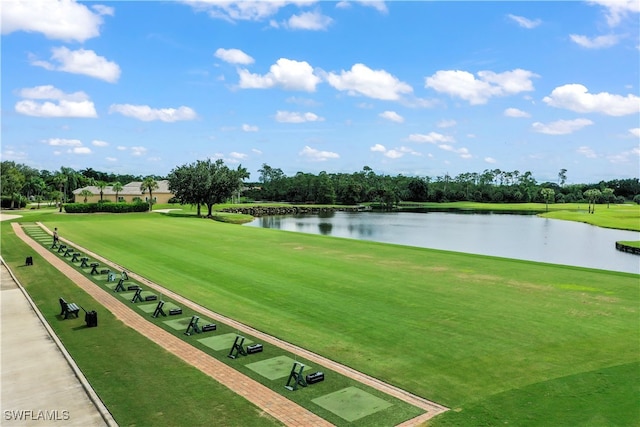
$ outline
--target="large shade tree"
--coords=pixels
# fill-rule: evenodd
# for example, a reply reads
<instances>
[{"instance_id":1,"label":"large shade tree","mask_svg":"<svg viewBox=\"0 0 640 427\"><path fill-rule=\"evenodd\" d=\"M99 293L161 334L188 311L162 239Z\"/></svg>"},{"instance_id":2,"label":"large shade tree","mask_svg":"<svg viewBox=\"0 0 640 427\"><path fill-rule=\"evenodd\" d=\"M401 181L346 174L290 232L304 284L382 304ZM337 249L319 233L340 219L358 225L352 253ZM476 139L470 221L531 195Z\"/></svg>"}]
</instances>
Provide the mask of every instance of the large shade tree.
<instances>
[{"instance_id":1,"label":"large shade tree","mask_svg":"<svg viewBox=\"0 0 640 427\"><path fill-rule=\"evenodd\" d=\"M235 170L228 168L221 159L214 161L208 160L198 161L189 165L184 165L173 169L168 177L170 191L184 204L198 205L198 215L200 215L200 205L207 205L207 216L212 217L213 205L225 202L241 187L243 179L249 178L246 169L240 166Z\"/></svg>"}]
</instances>

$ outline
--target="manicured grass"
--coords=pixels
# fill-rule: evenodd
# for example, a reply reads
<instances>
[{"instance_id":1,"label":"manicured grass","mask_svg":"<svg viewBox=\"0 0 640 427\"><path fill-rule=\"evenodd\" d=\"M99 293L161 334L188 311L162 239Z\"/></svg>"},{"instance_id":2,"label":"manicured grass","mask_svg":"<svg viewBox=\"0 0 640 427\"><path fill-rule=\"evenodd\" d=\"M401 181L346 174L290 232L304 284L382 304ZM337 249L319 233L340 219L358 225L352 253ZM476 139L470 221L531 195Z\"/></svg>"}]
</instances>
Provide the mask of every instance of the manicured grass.
<instances>
[{"instance_id":1,"label":"manicured grass","mask_svg":"<svg viewBox=\"0 0 640 427\"><path fill-rule=\"evenodd\" d=\"M166 296L159 295L159 291L146 288L145 284L129 277L123 284L121 290L113 295L135 312L144 316L150 322L216 359L304 407L337 426L347 426L345 419L313 403L315 399L348 388L357 388L366 395L384 401L384 405L372 413L358 413L363 417L356 419L349 419L349 426L380 426L395 425L424 413L422 410L323 367L322 369L330 380L299 391L292 394L283 387L295 359L304 364L310 371L314 364L281 348L264 342L264 351L249 358L231 359L227 356L238 332L235 328L216 321L216 332L184 334L194 314L198 316L200 327L212 323L212 318L205 313L199 313L185 307L181 315L166 318L169 307L179 307L181 303ZM109 292L114 291L116 282L107 282L107 274L91 274L92 268L82 267L80 259L76 263L59 248L50 249L51 238L36 223L28 223L23 226L26 233L34 238L54 254L70 264L88 279ZM267 378L245 365L251 362L267 361L279 357L284 357L291 362L281 367L283 376L276 378ZM165 316L159 315L155 318L151 316L157 305L157 301L149 304L143 299L148 296L153 296L165 302ZM134 302L134 296L138 293L127 290L132 284L142 288L141 301ZM244 345L255 343L259 339L248 334L243 334L245 338ZM88 265L97 261L89 256ZM98 271L105 269L105 265L100 265ZM50 298L55 299L57 295L53 294Z\"/></svg>"},{"instance_id":2,"label":"manicured grass","mask_svg":"<svg viewBox=\"0 0 640 427\"><path fill-rule=\"evenodd\" d=\"M640 205L612 205L608 209L606 205L596 205L595 213L591 214L584 210L568 211L565 210L550 212L543 215L544 217L558 219L582 222L602 227L628 230L635 231L640 231Z\"/></svg>"},{"instance_id":3,"label":"manicured grass","mask_svg":"<svg viewBox=\"0 0 640 427\"><path fill-rule=\"evenodd\" d=\"M628 246L638 248L640 248L640 241L619 241L618 243Z\"/></svg>"},{"instance_id":4,"label":"manicured grass","mask_svg":"<svg viewBox=\"0 0 640 427\"><path fill-rule=\"evenodd\" d=\"M448 414L447 418L486 420L487 412L506 411L517 426L529 418L526 407L531 397L526 391L538 383L543 391L536 402L549 408L549 420L566 415L566 407L581 410L575 419L608 419L613 411L638 398L632 385L640 382L639 370L621 368L640 361L637 349L640 326L637 303L640 297L638 275L559 266L246 227L187 217L180 218L154 214L53 216L40 218L51 228L58 226L62 235L209 308L429 398L462 411ZM606 368L615 368L608 378L615 395L601 394L589 378ZM585 406L583 396L566 396L560 392L574 381L582 381L593 403ZM622 411L623 426L639 423L637 412ZM553 405L563 395L563 407ZM504 407L491 400L498 395ZM606 403L611 400L618 402L610 408ZM544 384L558 383L545 389Z\"/></svg>"},{"instance_id":5,"label":"manicured grass","mask_svg":"<svg viewBox=\"0 0 640 427\"><path fill-rule=\"evenodd\" d=\"M556 419L568 420L564 425L580 424L583 420L622 420L619 425L638 424L638 410L617 411L619 406L638 408L636 384L640 383L638 364L638 324L639 276L381 244L243 227L192 218L147 214L119 216L61 215L41 216L49 227L59 226L61 234L205 306L446 405L461 409L436 420L450 425L493 424L493 419L503 412L512 425L541 425ZM533 417L527 408L536 393L539 402L549 408L546 418ZM606 391L593 379L608 369ZM604 396L612 402L611 406L592 403ZM579 382L584 392L567 394Z\"/></svg>"},{"instance_id":6,"label":"manicured grass","mask_svg":"<svg viewBox=\"0 0 640 427\"><path fill-rule=\"evenodd\" d=\"M640 364L636 362L610 367L533 384L517 390L497 394L460 410L449 411L429 423L430 427L452 427L512 425L524 427L531 426L621 426L638 425L638 396L640 392L640 385L636 382L622 380L626 378L637 378Z\"/></svg>"},{"instance_id":7,"label":"manicured grass","mask_svg":"<svg viewBox=\"0 0 640 427\"><path fill-rule=\"evenodd\" d=\"M35 253L15 235L8 224L2 222L2 255L81 369L120 426L206 426L215 425L234 426L263 425L268 426L281 424L244 399L124 325L109 312L100 308L97 302L56 269ZM60 296L87 309L96 309L99 314L99 327L90 329L84 328L84 318L61 320L58 300ZM34 256L34 267L23 267L26 255Z\"/></svg>"},{"instance_id":8,"label":"manicured grass","mask_svg":"<svg viewBox=\"0 0 640 427\"><path fill-rule=\"evenodd\" d=\"M526 213L537 213L542 217L583 222L602 227L636 231L640 231L640 205L635 204L615 205L596 205L595 214L589 214L587 210L587 204L571 203L549 204L547 209L544 203L487 203L465 202L452 202L450 203L424 203L403 205L406 207L445 210L478 210L515 213L519 212Z\"/></svg>"}]
</instances>

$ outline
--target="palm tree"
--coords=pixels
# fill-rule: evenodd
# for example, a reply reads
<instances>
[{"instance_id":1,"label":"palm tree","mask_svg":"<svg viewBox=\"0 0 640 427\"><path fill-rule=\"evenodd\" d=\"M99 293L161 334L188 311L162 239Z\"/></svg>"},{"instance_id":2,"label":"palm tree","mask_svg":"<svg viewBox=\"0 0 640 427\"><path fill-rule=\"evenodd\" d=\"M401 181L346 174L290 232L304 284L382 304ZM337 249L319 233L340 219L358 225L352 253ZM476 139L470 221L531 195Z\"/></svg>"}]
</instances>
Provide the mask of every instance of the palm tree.
<instances>
[{"instance_id":1,"label":"palm tree","mask_svg":"<svg viewBox=\"0 0 640 427\"><path fill-rule=\"evenodd\" d=\"M602 191L602 195L605 199L607 202L607 209L608 207L609 209L611 200L614 198L614 190L610 188L604 188Z\"/></svg>"},{"instance_id":2,"label":"palm tree","mask_svg":"<svg viewBox=\"0 0 640 427\"><path fill-rule=\"evenodd\" d=\"M239 165L236 170L235 172L236 178L238 181L237 188L235 191L236 204L239 201L242 189L243 183L244 180L249 178L250 174L247 170L247 169L242 167L242 165ZM232 202L233 200L233 195L232 197Z\"/></svg>"},{"instance_id":3,"label":"palm tree","mask_svg":"<svg viewBox=\"0 0 640 427\"><path fill-rule=\"evenodd\" d=\"M103 190L106 188L107 184L103 181L98 181L96 184L97 187L100 191L100 200L102 203L103 199Z\"/></svg>"},{"instance_id":4,"label":"palm tree","mask_svg":"<svg viewBox=\"0 0 640 427\"><path fill-rule=\"evenodd\" d=\"M546 210L548 213L548 205L550 201L553 202L554 200L555 195L555 191L553 189L549 188L544 188L541 190L541 194L546 204Z\"/></svg>"},{"instance_id":5,"label":"palm tree","mask_svg":"<svg viewBox=\"0 0 640 427\"><path fill-rule=\"evenodd\" d=\"M119 196L118 198L119 192L123 190L123 187L121 183L117 181L112 186L112 190L115 191L116 195L115 201L118 202L119 200Z\"/></svg>"},{"instance_id":6,"label":"palm tree","mask_svg":"<svg viewBox=\"0 0 640 427\"><path fill-rule=\"evenodd\" d=\"M148 199L149 205L149 211L153 210L152 209L153 201L152 191L158 189L159 187L157 182L154 178L150 176L145 178L144 179L140 187L143 195L148 189L149 193L149 197Z\"/></svg>"},{"instance_id":7,"label":"palm tree","mask_svg":"<svg viewBox=\"0 0 640 427\"><path fill-rule=\"evenodd\" d=\"M84 203L87 203L88 196L89 197L93 196L93 194L90 190L86 189L83 189L80 193L80 195L84 197Z\"/></svg>"},{"instance_id":8,"label":"palm tree","mask_svg":"<svg viewBox=\"0 0 640 427\"><path fill-rule=\"evenodd\" d=\"M53 182L57 187L60 194L59 211L60 212L62 212L62 206L64 199L64 194L63 189L66 184L68 179L66 175L61 172L56 172L53 178Z\"/></svg>"},{"instance_id":9,"label":"palm tree","mask_svg":"<svg viewBox=\"0 0 640 427\"><path fill-rule=\"evenodd\" d=\"M589 213L593 214L594 212L595 214L595 205L596 201L602 194L600 190L596 189L590 189L583 192L584 196L588 199L589 203Z\"/></svg>"}]
</instances>

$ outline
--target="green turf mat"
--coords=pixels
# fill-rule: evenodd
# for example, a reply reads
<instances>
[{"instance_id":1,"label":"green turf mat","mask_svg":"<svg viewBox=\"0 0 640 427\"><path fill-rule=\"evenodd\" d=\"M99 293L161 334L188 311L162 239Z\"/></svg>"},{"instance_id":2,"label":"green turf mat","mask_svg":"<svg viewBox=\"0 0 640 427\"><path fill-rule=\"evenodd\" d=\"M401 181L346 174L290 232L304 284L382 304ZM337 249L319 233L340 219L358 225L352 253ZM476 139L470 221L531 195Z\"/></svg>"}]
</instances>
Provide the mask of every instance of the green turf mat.
<instances>
[{"instance_id":1,"label":"green turf mat","mask_svg":"<svg viewBox=\"0 0 640 427\"><path fill-rule=\"evenodd\" d=\"M229 334L218 335L200 339L198 341L204 345L216 351L226 350L229 351L233 345L237 334L235 333L227 333ZM246 338L243 343L245 346L254 342ZM207 323L200 323L201 326Z\"/></svg>"},{"instance_id":2,"label":"green turf mat","mask_svg":"<svg viewBox=\"0 0 640 427\"><path fill-rule=\"evenodd\" d=\"M276 357L257 362L251 363L244 366L268 379L273 380L286 377L291 373L291 370L295 361L289 357L285 356ZM305 365L303 372L307 372L313 368ZM229 346L230 349L232 343Z\"/></svg>"},{"instance_id":3,"label":"green turf mat","mask_svg":"<svg viewBox=\"0 0 640 427\"><path fill-rule=\"evenodd\" d=\"M121 297L130 301L132 300L135 294L135 291L131 291L127 292L123 292L119 293ZM142 296L143 301L146 296L155 295L153 292L149 291L144 291L144 289L141 293L141 298ZM188 321L187 324L188 326Z\"/></svg>"},{"instance_id":4,"label":"green turf mat","mask_svg":"<svg viewBox=\"0 0 640 427\"><path fill-rule=\"evenodd\" d=\"M183 318L175 319L164 321L165 324L177 330L186 330L191 320L191 317L187 317ZM202 318L200 318L198 324L199 327L211 323L210 321ZM168 309L164 312L168 314Z\"/></svg>"},{"instance_id":5,"label":"green turf mat","mask_svg":"<svg viewBox=\"0 0 640 427\"><path fill-rule=\"evenodd\" d=\"M158 304L158 302L157 301L152 303L139 305L137 307L146 313L150 313L150 314L154 313L155 310ZM163 310L168 316L168 312L170 309L179 308L179 307L171 302L165 302L164 307L163 305ZM185 326L185 329L187 325L188 327L189 322L188 320Z\"/></svg>"},{"instance_id":6,"label":"green turf mat","mask_svg":"<svg viewBox=\"0 0 640 427\"><path fill-rule=\"evenodd\" d=\"M118 285L118 281L112 282L106 282L105 280L105 286L112 290L114 290ZM128 287L129 286L136 285L136 283L130 282L125 282L124 281L123 286L126 292Z\"/></svg>"},{"instance_id":7,"label":"green turf mat","mask_svg":"<svg viewBox=\"0 0 640 427\"><path fill-rule=\"evenodd\" d=\"M330 393L312 400L312 402L331 412L349 422L355 421L366 416L388 408L393 405L386 401L370 394L355 387L348 387L335 392Z\"/></svg>"}]
</instances>

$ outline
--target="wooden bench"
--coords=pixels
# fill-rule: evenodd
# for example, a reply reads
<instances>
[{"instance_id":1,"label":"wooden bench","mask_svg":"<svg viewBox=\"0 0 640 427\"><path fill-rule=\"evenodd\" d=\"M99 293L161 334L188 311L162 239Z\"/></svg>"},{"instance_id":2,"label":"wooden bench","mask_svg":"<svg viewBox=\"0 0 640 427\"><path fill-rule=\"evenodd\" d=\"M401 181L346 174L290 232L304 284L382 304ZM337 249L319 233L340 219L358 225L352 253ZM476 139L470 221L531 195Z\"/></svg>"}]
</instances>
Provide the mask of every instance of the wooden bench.
<instances>
[{"instance_id":1,"label":"wooden bench","mask_svg":"<svg viewBox=\"0 0 640 427\"><path fill-rule=\"evenodd\" d=\"M64 315L64 319L68 319L69 317L73 315L74 315L77 319L80 308L74 303L68 303L64 298L60 298L59 300L61 307L61 311L60 315Z\"/></svg>"}]
</instances>

